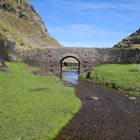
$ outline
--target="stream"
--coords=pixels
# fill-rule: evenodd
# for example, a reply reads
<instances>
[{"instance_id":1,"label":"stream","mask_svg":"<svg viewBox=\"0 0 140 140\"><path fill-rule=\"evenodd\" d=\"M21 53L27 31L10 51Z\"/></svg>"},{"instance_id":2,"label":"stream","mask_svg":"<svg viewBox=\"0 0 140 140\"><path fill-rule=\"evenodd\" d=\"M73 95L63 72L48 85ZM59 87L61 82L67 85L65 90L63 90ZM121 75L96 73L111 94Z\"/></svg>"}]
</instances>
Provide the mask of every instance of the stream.
<instances>
[{"instance_id":1,"label":"stream","mask_svg":"<svg viewBox=\"0 0 140 140\"><path fill-rule=\"evenodd\" d=\"M78 70L74 69L72 69L68 71L63 71L62 74L62 80L70 86L74 86L78 85Z\"/></svg>"},{"instance_id":2,"label":"stream","mask_svg":"<svg viewBox=\"0 0 140 140\"><path fill-rule=\"evenodd\" d=\"M71 119L67 125L63 128L55 139L56 140L140 140L140 99L139 97L135 98L130 98L130 96L125 93L121 93L116 90L103 86L94 84L89 82L82 82L78 81L77 73L73 73L69 71L70 72L64 72L62 75L62 79L73 85L75 85L75 93L77 97L81 100L82 104L81 108L77 114Z\"/></svg>"}]
</instances>

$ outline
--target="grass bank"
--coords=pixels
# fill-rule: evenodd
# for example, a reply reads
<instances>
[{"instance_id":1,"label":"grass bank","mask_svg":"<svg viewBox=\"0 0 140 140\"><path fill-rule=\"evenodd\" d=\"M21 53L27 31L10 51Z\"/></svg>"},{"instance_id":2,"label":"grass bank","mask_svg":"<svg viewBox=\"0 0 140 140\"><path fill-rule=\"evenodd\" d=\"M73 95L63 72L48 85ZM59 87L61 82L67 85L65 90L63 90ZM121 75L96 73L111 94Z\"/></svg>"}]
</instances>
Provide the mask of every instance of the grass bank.
<instances>
[{"instance_id":1,"label":"grass bank","mask_svg":"<svg viewBox=\"0 0 140 140\"><path fill-rule=\"evenodd\" d=\"M62 129L79 109L81 104L79 100L74 93L74 89L69 87L64 86L62 82L60 81L58 77L52 76L42 77L31 74L32 68L30 68L24 64L16 63L8 63L9 68L11 73L6 73L0 72L0 139L3 140L52 140L58 133Z\"/></svg>"},{"instance_id":2,"label":"grass bank","mask_svg":"<svg viewBox=\"0 0 140 140\"><path fill-rule=\"evenodd\" d=\"M104 64L106 65L97 66L91 73L90 80L97 83L102 84L113 87L114 88L125 90L130 92L129 93L135 96L140 96L140 64L128 64L124 65L118 64ZM86 78L82 76L81 79L82 79Z\"/></svg>"}]
</instances>

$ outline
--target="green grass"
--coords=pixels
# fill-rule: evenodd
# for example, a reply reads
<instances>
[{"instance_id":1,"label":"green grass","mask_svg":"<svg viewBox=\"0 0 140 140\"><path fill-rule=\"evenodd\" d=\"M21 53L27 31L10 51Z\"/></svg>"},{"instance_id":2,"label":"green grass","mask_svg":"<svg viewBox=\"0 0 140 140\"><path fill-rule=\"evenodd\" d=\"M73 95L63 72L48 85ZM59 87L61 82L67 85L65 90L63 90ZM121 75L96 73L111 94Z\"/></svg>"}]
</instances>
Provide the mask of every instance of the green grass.
<instances>
[{"instance_id":1,"label":"green grass","mask_svg":"<svg viewBox=\"0 0 140 140\"><path fill-rule=\"evenodd\" d=\"M54 138L62 128L62 127L66 125L70 119L74 116L75 113L79 111L81 104L79 99L75 96L73 88L67 87L60 81L58 77L52 76L46 76L42 77L31 74L32 69L24 64L18 63L8 63L9 68L11 73L6 73L0 72L0 140L50 140Z\"/></svg>"},{"instance_id":2,"label":"green grass","mask_svg":"<svg viewBox=\"0 0 140 140\"><path fill-rule=\"evenodd\" d=\"M126 65L116 64L105 64L107 65L102 65L95 68L91 73L91 80L97 83L99 83L110 86L114 88L121 89L128 91L130 91L130 95L132 92L132 95L136 96L140 96L140 64L130 64Z\"/></svg>"},{"instance_id":3,"label":"green grass","mask_svg":"<svg viewBox=\"0 0 140 140\"><path fill-rule=\"evenodd\" d=\"M78 66L73 66L67 67L69 66L64 66L63 65L62 70L66 71L69 70L77 69L78 71Z\"/></svg>"}]
</instances>

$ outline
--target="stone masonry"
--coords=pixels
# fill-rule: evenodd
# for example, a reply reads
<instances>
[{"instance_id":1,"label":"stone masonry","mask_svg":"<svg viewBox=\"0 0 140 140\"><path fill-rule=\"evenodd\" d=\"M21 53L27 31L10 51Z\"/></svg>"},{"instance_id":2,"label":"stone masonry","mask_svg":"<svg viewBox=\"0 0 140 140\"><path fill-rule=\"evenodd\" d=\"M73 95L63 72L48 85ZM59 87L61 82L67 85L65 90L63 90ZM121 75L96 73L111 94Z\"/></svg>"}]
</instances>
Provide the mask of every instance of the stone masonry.
<instances>
[{"instance_id":1,"label":"stone masonry","mask_svg":"<svg viewBox=\"0 0 140 140\"><path fill-rule=\"evenodd\" d=\"M48 70L49 71L53 72L55 74L60 74L61 72L61 66L62 62L65 58L72 57L78 60L79 64L79 73L89 72L95 66L103 64L112 64L116 63L121 64L136 63L140 63L140 49L116 49L108 48L104 49L94 48L68 48L64 47L66 48L45 48L39 49L27 50L24 54L22 59L27 63L33 65L33 66L37 66Z\"/></svg>"}]
</instances>

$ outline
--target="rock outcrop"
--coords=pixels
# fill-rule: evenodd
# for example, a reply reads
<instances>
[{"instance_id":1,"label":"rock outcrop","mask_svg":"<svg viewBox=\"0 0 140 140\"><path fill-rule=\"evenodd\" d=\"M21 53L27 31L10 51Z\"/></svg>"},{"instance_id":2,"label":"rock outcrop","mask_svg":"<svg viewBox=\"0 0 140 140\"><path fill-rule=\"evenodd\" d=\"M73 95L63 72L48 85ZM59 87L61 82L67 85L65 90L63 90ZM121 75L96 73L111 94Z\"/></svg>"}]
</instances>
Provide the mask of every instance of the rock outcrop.
<instances>
[{"instance_id":1,"label":"rock outcrop","mask_svg":"<svg viewBox=\"0 0 140 140\"><path fill-rule=\"evenodd\" d=\"M114 48L140 48L140 29L138 29L138 30L126 38L124 39L120 42L115 45L114 44Z\"/></svg>"},{"instance_id":2,"label":"rock outcrop","mask_svg":"<svg viewBox=\"0 0 140 140\"><path fill-rule=\"evenodd\" d=\"M11 36L3 36L0 32L0 70L5 71L3 72L8 72L8 69L6 63L5 65L5 61L17 61L16 53L17 55L16 45Z\"/></svg>"},{"instance_id":3,"label":"rock outcrop","mask_svg":"<svg viewBox=\"0 0 140 140\"><path fill-rule=\"evenodd\" d=\"M32 48L49 47L60 47L62 46L60 43L50 36L41 18L32 5L26 0L0 0L0 33L4 36L11 36L12 40L14 41L17 48L17 51L22 51L26 49Z\"/></svg>"},{"instance_id":4,"label":"rock outcrop","mask_svg":"<svg viewBox=\"0 0 140 140\"><path fill-rule=\"evenodd\" d=\"M6 51L6 46L8 45L5 45L5 37L4 39L3 35L0 34L0 71L7 72L8 72L8 69L6 63L5 65L5 60L7 60L8 56L8 54L7 56L8 51Z\"/></svg>"}]
</instances>

